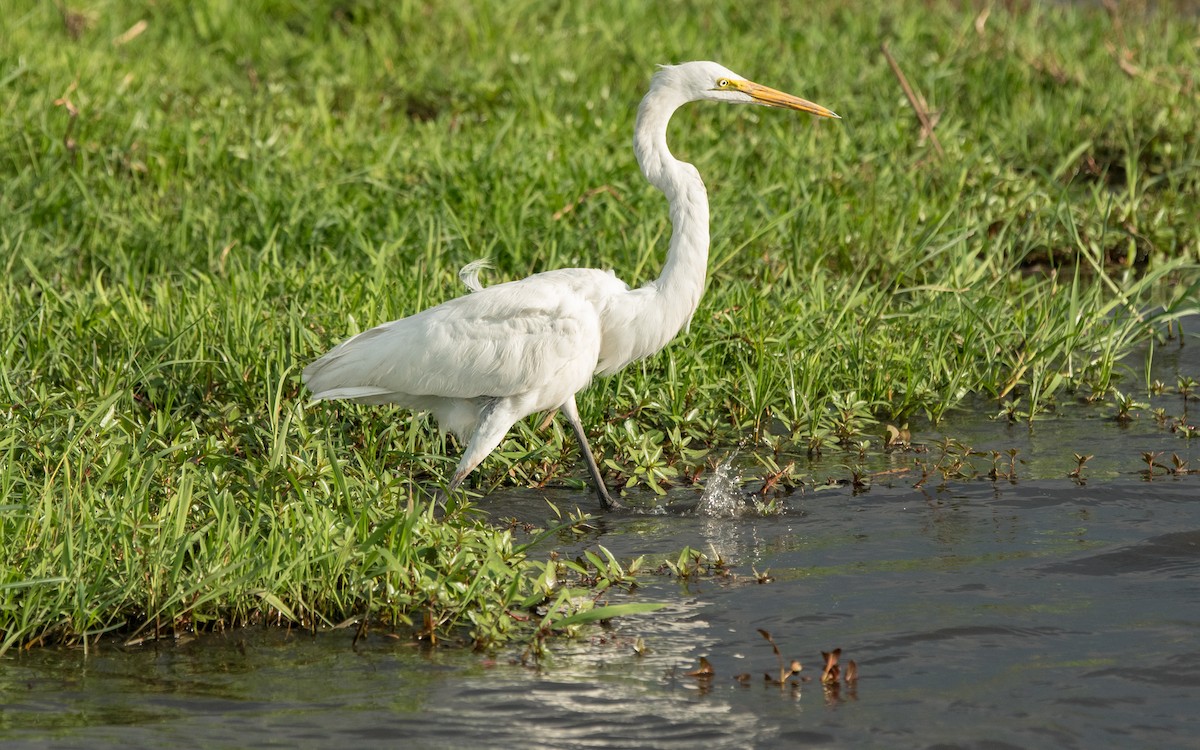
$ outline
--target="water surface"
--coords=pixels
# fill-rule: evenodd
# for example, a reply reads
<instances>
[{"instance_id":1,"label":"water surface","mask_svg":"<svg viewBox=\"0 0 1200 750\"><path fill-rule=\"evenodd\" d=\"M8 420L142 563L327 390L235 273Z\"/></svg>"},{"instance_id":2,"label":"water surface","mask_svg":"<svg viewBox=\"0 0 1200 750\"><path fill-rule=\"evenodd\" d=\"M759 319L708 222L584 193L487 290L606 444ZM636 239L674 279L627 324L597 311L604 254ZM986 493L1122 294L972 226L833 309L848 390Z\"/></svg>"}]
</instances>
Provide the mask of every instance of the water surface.
<instances>
[{"instance_id":1,"label":"water surface","mask_svg":"<svg viewBox=\"0 0 1200 750\"><path fill-rule=\"evenodd\" d=\"M1014 747L1194 746L1200 725L1200 482L1195 476L1169 481L1118 480L1091 487L1056 481L962 483L937 490L878 487L858 497L844 487L792 498L787 513L774 517L624 516L607 520L594 538L621 558L690 546L721 556L737 573L685 582L666 576L651 578L636 596L670 604L663 612L624 619L577 642L557 645L539 662L520 663L520 653L482 654L424 650L379 634L353 648L348 631L317 635L261 629L206 637L183 645L105 646L90 655L51 648L5 658L0 673L0 734L11 747L156 746L199 743L214 747L370 745L401 741L412 747L460 747L472 743L540 748L635 747L905 746ZM759 628L769 631L785 657L801 659L806 678L820 674L820 652L838 647L859 666L860 680L830 692L815 680L782 687L762 679L779 665ZM541 497L521 493L492 500L520 518L544 516ZM715 669L710 681L688 676L703 655ZM758 583L751 569L771 572L772 582ZM649 651L640 657L633 646L639 637Z\"/></svg>"}]
</instances>

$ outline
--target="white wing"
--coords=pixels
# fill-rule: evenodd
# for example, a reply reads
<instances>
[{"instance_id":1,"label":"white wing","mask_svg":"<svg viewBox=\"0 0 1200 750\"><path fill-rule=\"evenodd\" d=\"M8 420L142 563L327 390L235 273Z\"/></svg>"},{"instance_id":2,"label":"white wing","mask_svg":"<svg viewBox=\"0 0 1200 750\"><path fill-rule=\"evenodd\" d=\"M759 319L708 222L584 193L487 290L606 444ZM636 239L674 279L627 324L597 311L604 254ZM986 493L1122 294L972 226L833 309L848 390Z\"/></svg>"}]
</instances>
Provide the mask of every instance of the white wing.
<instances>
[{"instance_id":1,"label":"white wing","mask_svg":"<svg viewBox=\"0 0 1200 750\"><path fill-rule=\"evenodd\" d=\"M562 393L568 395L585 387L596 367L600 346L599 320L594 305L577 294L561 273L536 275L523 280L488 287L400 320L384 324L347 340L310 365L302 376L316 398L384 398L404 403L404 396L453 398L502 397L547 391L545 408L559 405Z\"/></svg>"}]
</instances>

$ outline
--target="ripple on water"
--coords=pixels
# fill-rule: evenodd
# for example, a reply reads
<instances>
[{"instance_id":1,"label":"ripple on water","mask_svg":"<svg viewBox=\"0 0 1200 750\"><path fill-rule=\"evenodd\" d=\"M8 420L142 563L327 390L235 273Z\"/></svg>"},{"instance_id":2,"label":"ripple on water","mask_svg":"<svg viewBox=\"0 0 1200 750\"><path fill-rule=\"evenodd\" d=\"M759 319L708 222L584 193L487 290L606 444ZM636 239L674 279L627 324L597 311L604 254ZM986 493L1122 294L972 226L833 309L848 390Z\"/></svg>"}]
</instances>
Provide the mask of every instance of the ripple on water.
<instances>
[{"instance_id":1,"label":"ripple on water","mask_svg":"<svg viewBox=\"0 0 1200 750\"><path fill-rule=\"evenodd\" d=\"M1200 529L1159 535L1113 551L1046 566L1045 570L1052 573L1094 576L1129 575L1143 575L1155 578L1160 577L1194 579L1200 571Z\"/></svg>"}]
</instances>

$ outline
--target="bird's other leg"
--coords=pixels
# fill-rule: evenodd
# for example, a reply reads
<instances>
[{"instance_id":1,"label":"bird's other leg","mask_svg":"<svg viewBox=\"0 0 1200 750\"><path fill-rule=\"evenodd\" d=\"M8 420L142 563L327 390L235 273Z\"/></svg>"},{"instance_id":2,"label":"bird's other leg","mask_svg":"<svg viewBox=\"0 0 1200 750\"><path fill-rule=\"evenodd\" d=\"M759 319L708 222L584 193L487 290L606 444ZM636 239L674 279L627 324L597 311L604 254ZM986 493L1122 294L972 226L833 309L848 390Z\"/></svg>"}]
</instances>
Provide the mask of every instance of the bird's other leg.
<instances>
[{"instance_id":1,"label":"bird's other leg","mask_svg":"<svg viewBox=\"0 0 1200 750\"><path fill-rule=\"evenodd\" d=\"M470 437L447 489L447 494L454 492L464 480L499 444L516 420L508 404L497 398L487 402L481 410L476 428Z\"/></svg>"},{"instance_id":2,"label":"bird's other leg","mask_svg":"<svg viewBox=\"0 0 1200 750\"><path fill-rule=\"evenodd\" d=\"M623 506L609 494L600 472L599 468L591 451L579 415L573 394L561 407L568 420L579 443L581 451L595 486L597 495L606 511L619 509Z\"/></svg>"}]
</instances>

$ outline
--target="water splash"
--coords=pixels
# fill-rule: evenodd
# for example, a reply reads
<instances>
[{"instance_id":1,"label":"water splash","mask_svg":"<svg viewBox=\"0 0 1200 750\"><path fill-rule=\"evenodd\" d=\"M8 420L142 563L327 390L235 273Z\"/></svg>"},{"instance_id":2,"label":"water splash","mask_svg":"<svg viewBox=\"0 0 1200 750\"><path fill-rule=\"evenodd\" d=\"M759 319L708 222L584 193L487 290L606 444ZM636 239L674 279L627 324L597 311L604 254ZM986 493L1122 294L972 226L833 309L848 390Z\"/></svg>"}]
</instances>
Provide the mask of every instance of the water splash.
<instances>
[{"instance_id":1,"label":"water splash","mask_svg":"<svg viewBox=\"0 0 1200 750\"><path fill-rule=\"evenodd\" d=\"M696 509L697 515L711 517L732 517L740 513L746 506L746 495L741 488L741 475L734 467L734 461L737 455L736 451L720 462L710 474Z\"/></svg>"}]
</instances>

